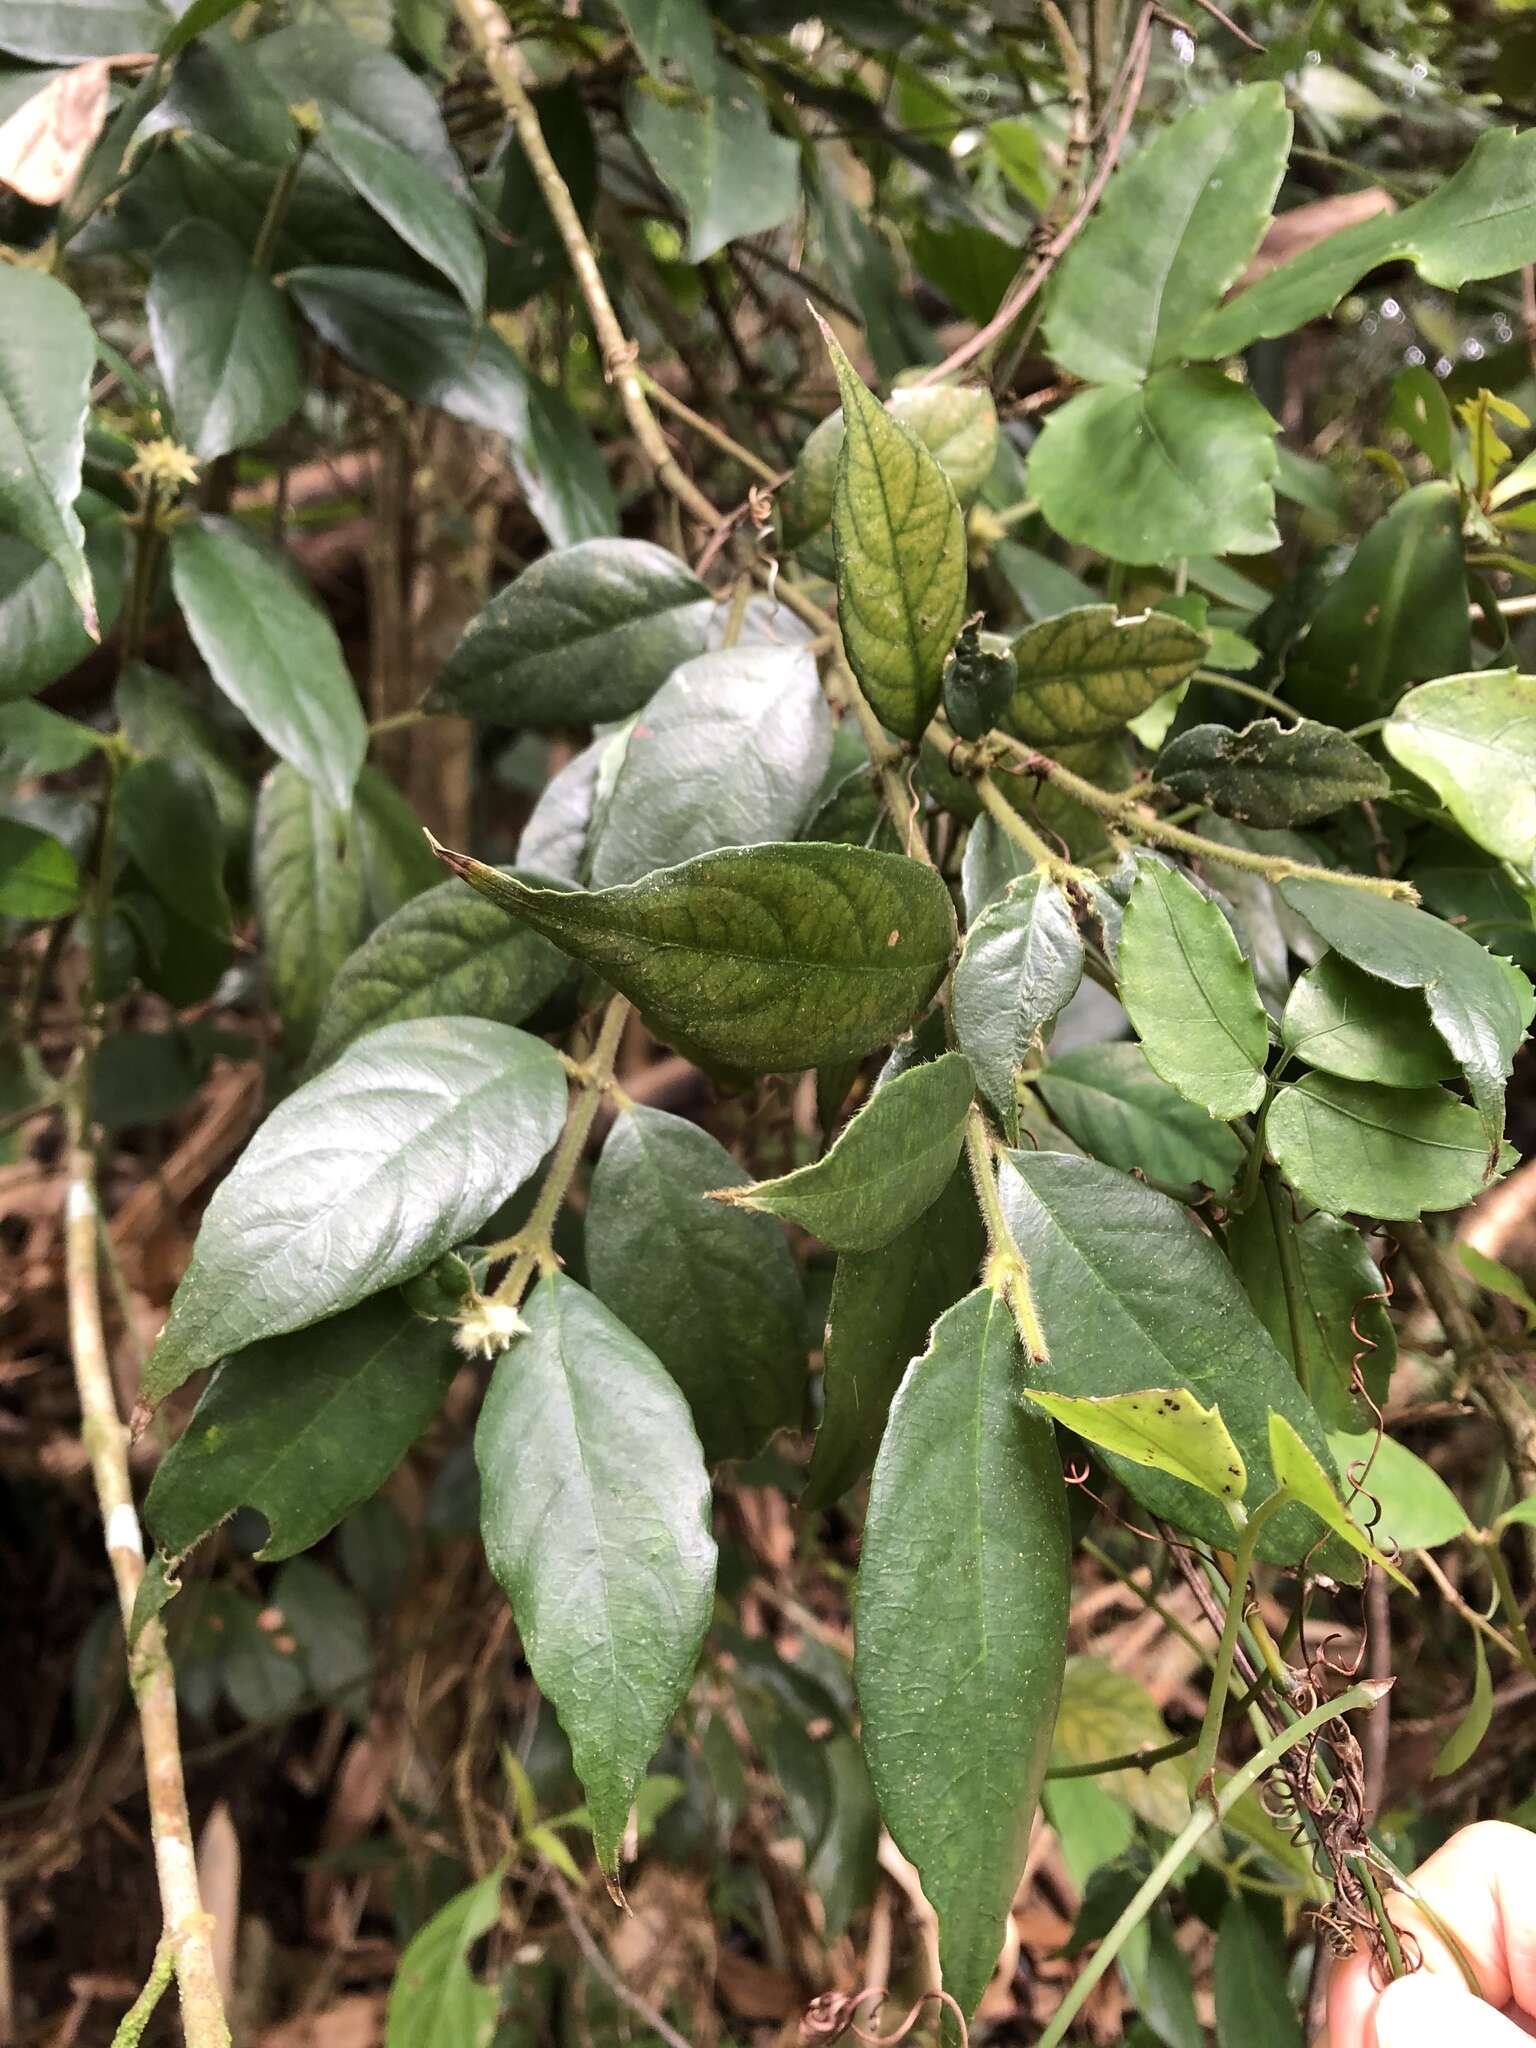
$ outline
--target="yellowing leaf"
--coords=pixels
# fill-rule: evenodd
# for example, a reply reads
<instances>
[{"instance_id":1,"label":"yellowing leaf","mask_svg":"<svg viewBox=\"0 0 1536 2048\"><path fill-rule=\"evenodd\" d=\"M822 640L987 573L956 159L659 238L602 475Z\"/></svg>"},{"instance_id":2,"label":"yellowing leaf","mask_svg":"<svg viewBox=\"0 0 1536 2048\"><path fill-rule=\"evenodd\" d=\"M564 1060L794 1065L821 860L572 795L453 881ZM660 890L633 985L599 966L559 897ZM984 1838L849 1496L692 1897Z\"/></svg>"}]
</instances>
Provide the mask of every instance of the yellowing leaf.
<instances>
[{"instance_id":1,"label":"yellowing leaf","mask_svg":"<svg viewBox=\"0 0 1536 2048\"><path fill-rule=\"evenodd\" d=\"M1277 1486L1285 1488L1340 1537L1408 1590L1414 1591L1410 1580L1371 1543L1342 1504L1327 1473L1291 1424L1282 1416L1272 1411L1269 1418L1270 1453Z\"/></svg>"},{"instance_id":2,"label":"yellowing leaf","mask_svg":"<svg viewBox=\"0 0 1536 2048\"><path fill-rule=\"evenodd\" d=\"M1204 1408L1187 1387L1149 1388L1126 1394L1080 1397L1050 1393L1031 1385L1024 1389L1027 1398L1095 1446L1169 1474L1226 1501L1240 1500L1248 1482L1244 1461L1215 1404Z\"/></svg>"}]
</instances>

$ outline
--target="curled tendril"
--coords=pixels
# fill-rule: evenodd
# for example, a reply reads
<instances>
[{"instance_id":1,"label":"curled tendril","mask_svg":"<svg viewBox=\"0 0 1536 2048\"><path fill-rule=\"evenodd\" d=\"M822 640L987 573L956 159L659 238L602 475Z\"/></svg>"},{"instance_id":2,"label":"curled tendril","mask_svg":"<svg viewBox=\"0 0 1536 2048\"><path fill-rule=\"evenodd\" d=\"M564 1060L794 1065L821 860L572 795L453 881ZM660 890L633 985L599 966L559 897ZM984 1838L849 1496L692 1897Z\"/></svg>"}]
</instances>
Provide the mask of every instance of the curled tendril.
<instances>
[{"instance_id":1,"label":"curled tendril","mask_svg":"<svg viewBox=\"0 0 1536 2048\"><path fill-rule=\"evenodd\" d=\"M890 2034L866 2029L860 2024L861 2017L872 2022L889 1993L882 1987L867 1987L857 1993L823 1992L807 2006L799 2024L799 2042L806 2048L814 2044L832 2044L848 2032L871 2048L892 2048L906 2039L929 2001L937 2002L951 2012L959 2032L961 2048L968 2048L968 2033L964 2013L951 1994L934 1988L921 1994L899 2025Z\"/></svg>"}]
</instances>

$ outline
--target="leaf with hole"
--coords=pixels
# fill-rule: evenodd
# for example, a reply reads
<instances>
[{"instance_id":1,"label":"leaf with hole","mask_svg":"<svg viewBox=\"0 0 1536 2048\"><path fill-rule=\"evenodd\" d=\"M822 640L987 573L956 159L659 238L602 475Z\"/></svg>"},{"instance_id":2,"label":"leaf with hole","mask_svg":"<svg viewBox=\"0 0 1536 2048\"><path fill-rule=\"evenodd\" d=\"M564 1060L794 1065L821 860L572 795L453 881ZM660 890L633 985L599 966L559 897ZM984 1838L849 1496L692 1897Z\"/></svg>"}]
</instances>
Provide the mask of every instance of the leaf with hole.
<instances>
[{"instance_id":1,"label":"leaf with hole","mask_svg":"<svg viewBox=\"0 0 1536 2048\"><path fill-rule=\"evenodd\" d=\"M885 1823L915 1867L938 1920L943 1983L969 2016L993 1975L1007 1915L1022 1872L1060 1695L1065 1650L1070 1542L1064 1489L1050 1425L1019 1401L1020 1357L1011 1317L1001 1299L983 1287L939 1318L926 1353L912 1362L895 1399L873 1477L858 1582L855 1668L865 1752Z\"/></svg>"},{"instance_id":2,"label":"leaf with hole","mask_svg":"<svg viewBox=\"0 0 1536 2048\"><path fill-rule=\"evenodd\" d=\"M782 1231L771 1219L730 1212L706 1198L711 1191L749 1178L714 1137L696 1125L646 1105L622 1109L605 1141L592 1180L584 1226L586 1273L591 1290L657 1356L687 1397L707 1463L753 1456L777 1429L796 1426L802 1416L806 1388L805 1307L801 1278Z\"/></svg>"},{"instance_id":3,"label":"leaf with hole","mask_svg":"<svg viewBox=\"0 0 1536 2048\"><path fill-rule=\"evenodd\" d=\"M1151 1066L1170 1086L1214 1117L1228 1122L1257 1108L1264 1094L1269 1025L1252 973L1221 910L1181 872L1152 857L1141 859L1124 917L1117 957L1120 995Z\"/></svg>"},{"instance_id":4,"label":"leaf with hole","mask_svg":"<svg viewBox=\"0 0 1536 2048\"><path fill-rule=\"evenodd\" d=\"M630 884L590 893L533 887L460 855L447 857L454 871L491 900L590 966L637 1004L654 1032L683 1051L720 1065L754 1071L790 1071L863 1054L899 1035L925 1007L947 971L956 931L949 893L937 874L904 857L827 844L767 845L707 854Z\"/></svg>"},{"instance_id":5,"label":"leaf with hole","mask_svg":"<svg viewBox=\"0 0 1536 2048\"><path fill-rule=\"evenodd\" d=\"M197 1370L259 1340L309 1326L419 1272L471 1233L526 1179L555 1141L564 1120L567 1087L558 1055L540 1040L489 1020L410 1020L378 1030L288 1096L267 1119L213 1197L144 1380L143 1400L152 1406Z\"/></svg>"},{"instance_id":6,"label":"leaf with hole","mask_svg":"<svg viewBox=\"0 0 1536 2048\"><path fill-rule=\"evenodd\" d=\"M918 436L877 402L828 331L826 336L842 398L845 430L839 457L832 518L842 638L850 664L871 704L887 726L907 738L919 738L938 705L944 664L963 622L967 585L966 530L952 483Z\"/></svg>"},{"instance_id":7,"label":"leaf with hole","mask_svg":"<svg viewBox=\"0 0 1536 2048\"><path fill-rule=\"evenodd\" d=\"M590 540L541 556L476 614L428 693L427 706L517 728L564 729L626 718L641 707L680 664L702 653L713 601L707 588L676 557L650 542L619 538Z\"/></svg>"},{"instance_id":8,"label":"leaf with hole","mask_svg":"<svg viewBox=\"0 0 1536 2048\"><path fill-rule=\"evenodd\" d=\"M1444 677L1411 690L1400 700L1383 733L1384 744L1399 764L1428 783L1467 836L1491 853L1529 869L1536 861L1536 679L1509 670L1486 672Z\"/></svg>"},{"instance_id":9,"label":"leaf with hole","mask_svg":"<svg viewBox=\"0 0 1536 2048\"><path fill-rule=\"evenodd\" d=\"M1354 802L1385 797L1389 784L1384 770L1359 744L1335 729L1307 719L1287 726L1272 718L1257 721L1237 733L1219 724L1187 728L1165 747L1154 765L1154 779L1185 801L1202 803L1221 814L1260 829L1282 828L1323 818Z\"/></svg>"},{"instance_id":10,"label":"leaf with hole","mask_svg":"<svg viewBox=\"0 0 1536 2048\"><path fill-rule=\"evenodd\" d=\"M709 1479L683 1394L654 1354L591 1294L556 1272L541 1279L525 1306L527 1331L499 1361L476 1428L475 1456L481 1479L481 1529L490 1568L509 1600L533 1677L558 1714L584 1788L600 1867L613 1880L636 1789L691 1681L713 1603L716 1551L709 1527Z\"/></svg>"},{"instance_id":11,"label":"leaf with hole","mask_svg":"<svg viewBox=\"0 0 1536 2048\"><path fill-rule=\"evenodd\" d=\"M1112 604L1082 606L1028 627L1013 643L1019 679L1001 723L1032 744L1047 748L1109 737L1189 675L1208 652L1208 638L1184 621L1156 611L1121 618Z\"/></svg>"},{"instance_id":12,"label":"leaf with hole","mask_svg":"<svg viewBox=\"0 0 1536 2048\"><path fill-rule=\"evenodd\" d=\"M840 1252L868 1252L884 1245L923 1214L940 1195L958 1163L975 1084L970 1064L961 1054L950 1052L905 1071L878 1088L821 1159L781 1177L716 1191L716 1200L792 1220Z\"/></svg>"}]
</instances>

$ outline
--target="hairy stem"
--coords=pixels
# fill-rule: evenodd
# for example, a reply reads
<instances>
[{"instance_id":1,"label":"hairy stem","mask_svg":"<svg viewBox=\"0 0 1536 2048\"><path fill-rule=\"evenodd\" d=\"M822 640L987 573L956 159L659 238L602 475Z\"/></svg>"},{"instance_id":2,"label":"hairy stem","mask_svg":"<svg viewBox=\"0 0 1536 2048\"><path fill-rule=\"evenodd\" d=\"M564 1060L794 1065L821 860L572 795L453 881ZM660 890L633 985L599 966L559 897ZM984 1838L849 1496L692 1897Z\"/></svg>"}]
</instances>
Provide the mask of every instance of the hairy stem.
<instances>
[{"instance_id":1,"label":"hairy stem","mask_svg":"<svg viewBox=\"0 0 1536 2048\"><path fill-rule=\"evenodd\" d=\"M1061 859L1011 804L990 775L982 774L976 780L976 793L984 808L997 824L1002 832L1025 852L1034 864L1049 880L1060 883L1070 879L1075 871L1071 862Z\"/></svg>"},{"instance_id":2,"label":"hairy stem","mask_svg":"<svg viewBox=\"0 0 1536 2048\"><path fill-rule=\"evenodd\" d=\"M998 1195L992 1141L981 1109L974 1102L967 1114L965 1133L966 1153L988 1237L989 1252L984 1276L988 1285L1008 1303L1029 1364L1041 1364L1049 1361L1049 1352L1034 1297L1028 1263L1013 1236Z\"/></svg>"},{"instance_id":3,"label":"hairy stem","mask_svg":"<svg viewBox=\"0 0 1536 2048\"><path fill-rule=\"evenodd\" d=\"M1036 2048L1057 2048L1095 1986L1119 1956L1131 1934L1141 1925L1188 1857L1255 1783L1291 1749L1323 1726L1349 1712L1375 1706L1383 1688L1367 1680L1283 1728L1226 1782L1213 1804L1197 1802L1187 1824L1162 1855L1074 1983L1041 2036Z\"/></svg>"}]
</instances>

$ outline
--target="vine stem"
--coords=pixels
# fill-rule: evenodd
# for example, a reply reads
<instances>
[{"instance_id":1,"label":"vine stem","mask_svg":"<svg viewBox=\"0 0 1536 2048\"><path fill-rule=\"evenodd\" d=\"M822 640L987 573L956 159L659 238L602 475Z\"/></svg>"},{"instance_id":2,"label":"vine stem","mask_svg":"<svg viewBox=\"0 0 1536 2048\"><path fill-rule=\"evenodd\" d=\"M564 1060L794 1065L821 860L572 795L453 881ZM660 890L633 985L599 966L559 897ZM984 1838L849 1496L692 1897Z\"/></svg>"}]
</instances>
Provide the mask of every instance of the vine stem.
<instances>
[{"instance_id":1,"label":"vine stem","mask_svg":"<svg viewBox=\"0 0 1536 2048\"><path fill-rule=\"evenodd\" d=\"M1234 1661L1258 1539L1267 1520L1291 1498L1283 1487L1267 1498L1246 1521L1234 1557L1226 1608L1210 1686L1207 1707L1193 1759L1192 1778L1196 1797L1203 1796L1213 1773L1233 1672Z\"/></svg>"},{"instance_id":2,"label":"vine stem","mask_svg":"<svg viewBox=\"0 0 1536 2048\"><path fill-rule=\"evenodd\" d=\"M1059 884L1068 880L1077 872L1071 862L1060 858L1012 805L990 775L985 773L977 777L975 786L978 799L1003 833L1024 851L1039 870L1050 880Z\"/></svg>"},{"instance_id":3,"label":"vine stem","mask_svg":"<svg viewBox=\"0 0 1536 2048\"><path fill-rule=\"evenodd\" d=\"M1495 1646L1514 1663L1518 1663L1536 1676L1536 1661L1529 1660L1516 1643L1504 1635L1489 1618L1470 1605L1445 1575L1428 1550L1418 1550L1414 1558L1427 1572L1448 1604L1475 1630Z\"/></svg>"},{"instance_id":4,"label":"vine stem","mask_svg":"<svg viewBox=\"0 0 1536 2048\"><path fill-rule=\"evenodd\" d=\"M643 391L648 399L656 401L708 440L718 449L772 488L783 482L789 472L777 470L682 400L646 371L638 372Z\"/></svg>"},{"instance_id":5,"label":"vine stem","mask_svg":"<svg viewBox=\"0 0 1536 2048\"><path fill-rule=\"evenodd\" d=\"M1302 714L1275 695L1238 677L1234 677L1221 672L1200 668L1195 670L1191 678L1192 682L1224 689L1251 700L1282 716L1294 724L1303 723Z\"/></svg>"},{"instance_id":6,"label":"vine stem","mask_svg":"<svg viewBox=\"0 0 1536 2048\"><path fill-rule=\"evenodd\" d=\"M1183 1830L1176 1836L1115 1922L1080 1976L1076 1979L1041 2036L1036 2048L1057 2048L1092 1991L1117 1958L1133 1932L1141 1924L1188 1857L1256 1782L1291 1749L1333 1720L1358 1709L1371 1709L1385 1696L1391 1682L1370 1680L1360 1683L1282 1729L1225 1783L1213 1803L1198 1802Z\"/></svg>"},{"instance_id":7,"label":"vine stem","mask_svg":"<svg viewBox=\"0 0 1536 2048\"><path fill-rule=\"evenodd\" d=\"M615 1061L631 1006L627 998L615 994L605 1009L592 1057L573 1071L576 1090L562 1134L526 1226L512 1238L488 1248L491 1260L512 1254L512 1265L490 1299L516 1306L533 1274L551 1270L557 1263L553 1247L553 1228L577 1170L602 1098L612 1081Z\"/></svg>"},{"instance_id":8,"label":"vine stem","mask_svg":"<svg viewBox=\"0 0 1536 2048\"><path fill-rule=\"evenodd\" d=\"M1049 1352L1034 1296L1028 1263L1012 1234L997 1189L992 1140L980 1107L973 1102L966 1117L965 1148L988 1237L989 1252L984 1279L1008 1303L1029 1364L1048 1363Z\"/></svg>"}]
</instances>

